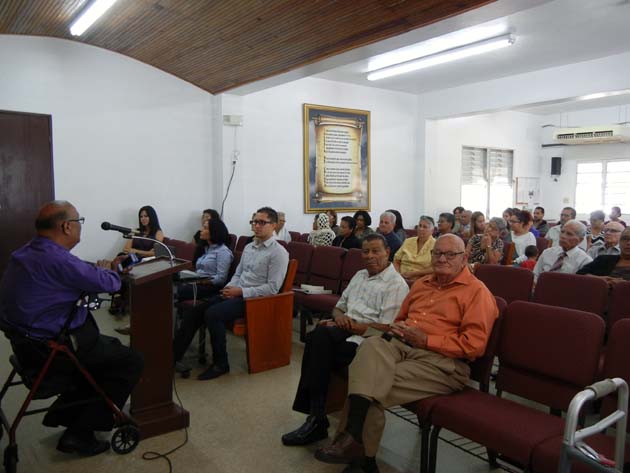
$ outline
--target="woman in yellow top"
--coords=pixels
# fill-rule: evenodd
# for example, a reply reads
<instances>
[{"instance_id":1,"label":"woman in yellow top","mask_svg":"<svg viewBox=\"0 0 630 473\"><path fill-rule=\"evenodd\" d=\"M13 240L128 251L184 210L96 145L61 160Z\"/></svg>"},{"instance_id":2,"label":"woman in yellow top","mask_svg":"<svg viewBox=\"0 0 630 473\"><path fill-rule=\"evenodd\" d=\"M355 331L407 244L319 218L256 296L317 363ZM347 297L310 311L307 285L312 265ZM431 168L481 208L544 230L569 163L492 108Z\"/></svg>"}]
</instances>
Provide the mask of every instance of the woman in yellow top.
<instances>
[{"instance_id":1,"label":"woman in yellow top","mask_svg":"<svg viewBox=\"0 0 630 473\"><path fill-rule=\"evenodd\" d=\"M435 224L433 219L428 216L421 216L417 228L417 236L405 239L402 246L395 255L393 263L395 268L408 282L412 282L425 275L432 273L431 258L431 251L435 245L435 240L432 236Z\"/></svg>"}]
</instances>

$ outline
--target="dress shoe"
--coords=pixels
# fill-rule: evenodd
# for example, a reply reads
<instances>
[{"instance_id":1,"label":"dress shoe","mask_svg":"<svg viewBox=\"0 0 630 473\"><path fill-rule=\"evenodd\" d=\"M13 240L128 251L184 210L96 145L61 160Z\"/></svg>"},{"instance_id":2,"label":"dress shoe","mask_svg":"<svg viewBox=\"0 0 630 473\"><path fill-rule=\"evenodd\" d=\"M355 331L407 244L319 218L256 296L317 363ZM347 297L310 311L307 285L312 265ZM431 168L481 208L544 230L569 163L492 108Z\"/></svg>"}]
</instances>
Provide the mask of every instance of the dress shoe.
<instances>
[{"instance_id":1,"label":"dress shoe","mask_svg":"<svg viewBox=\"0 0 630 473\"><path fill-rule=\"evenodd\" d=\"M130 327L128 324L127 326L113 329L118 333L124 335L130 335L131 333Z\"/></svg>"},{"instance_id":2,"label":"dress shoe","mask_svg":"<svg viewBox=\"0 0 630 473\"><path fill-rule=\"evenodd\" d=\"M332 443L328 446L320 448L315 452L315 458L323 462L337 464L352 463L362 459L365 455L364 446L358 442L347 432L340 432L335 438Z\"/></svg>"},{"instance_id":3,"label":"dress shoe","mask_svg":"<svg viewBox=\"0 0 630 473\"><path fill-rule=\"evenodd\" d=\"M329 423L326 417L320 418L312 415L307 417L306 422L297 429L282 436L282 443L287 446L301 446L310 444L328 437L328 429Z\"/></svg>"},{"instance_id":4,"label":"dress shoe","mask_svg":"<svg viewBox=\"0 0 630 473\"><path fill-rule=\"evenodd\" d=\"M214 379L225 374L229 372L229 367L225 368L213 364L207 369L205 371L198 375L197 380L209 380Z\"/></svg>"},{"instance_id":5,"label":"dress shoe","mask_svg":"<svg viewBox=\"0 0 630 473\"><path fill-rule=\"evenodd\" d=\"M354 462L348 465L341 473L380 473L378 468L373 458L371 462L366 462L365 458L357 462Z\"/></svg>"},{"instance_id":6,"label":"dress shoe","mask_svg":"<svg viewBox=\"0 0 630 473\"><path fill-rule=\"evenodd\" d=\"M91 456L99 454L109 450L111 444L107 441L101 441L97 440L92 432L79 434L66 430L60 439L57 446L57 450L66 453L77 453L84 456Z\"/></svg>"}]
</instances>

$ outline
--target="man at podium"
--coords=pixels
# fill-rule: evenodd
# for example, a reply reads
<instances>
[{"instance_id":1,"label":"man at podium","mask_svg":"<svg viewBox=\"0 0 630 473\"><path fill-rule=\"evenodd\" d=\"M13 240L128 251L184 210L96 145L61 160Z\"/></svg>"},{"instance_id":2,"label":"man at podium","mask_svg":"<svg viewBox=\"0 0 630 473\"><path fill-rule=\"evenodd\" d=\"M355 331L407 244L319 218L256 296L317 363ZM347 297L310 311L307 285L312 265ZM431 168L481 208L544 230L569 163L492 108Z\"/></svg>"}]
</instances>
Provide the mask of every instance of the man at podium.
<instances>
[{"instance_id":1,"label":"man at podium","mask_svg":"<svg viewBox=\"0 0 630 473\"><path fill-rule=\"evenodd\" d=\"M121 280L115 271L118 261L100 261L95 265L84 262L69 252L79 243L84 220L73 205L65 201L51 201L40 209L35 224L37 236L24 246L13 252L0 284L0 317L7 328L31 339L44 341L57 338L71 316L69 332L74 351L78 359L117 407L122 408L143 371L143 360L140 354L123 345L115 338L101 335L95 322L87 308L75 306L80 297L87 293L114 292L120 288ZM94 430L109 431L113 426L113 414L104 402L99 400L92 403L51 411L44 418L44 425L55 427L62 425L67 427L57 446L61 452L88 455L99 454L109 449L109 442L96 439ZM54 405L94 398L94 391L89 385L61 395Z\"/></svg>"},{"instance_id":2,"label":"man at podium","mask_svg":"<svg viewBox=\"0 0 630 473\"><path fill-rule=\"evenodd\" d=\"M254 231L254 240L245 247L239 264L230 282L221 290L221 294L210 299L205 312L193 311L186 313L174 340L173 354L175 362L180 361L198 329L205 323L210 333L213 357L213 362L210 367L198 376L198 380L210 380L229 372L229 367L226 343L226 330L225 323L244 317L245 307L245 299L255 297L277 294L282 286L286 274L289 258L287 252L273 237L278 221L278 213L270 207L259 208L250 223Z\"/></svg>"}]
</instances>

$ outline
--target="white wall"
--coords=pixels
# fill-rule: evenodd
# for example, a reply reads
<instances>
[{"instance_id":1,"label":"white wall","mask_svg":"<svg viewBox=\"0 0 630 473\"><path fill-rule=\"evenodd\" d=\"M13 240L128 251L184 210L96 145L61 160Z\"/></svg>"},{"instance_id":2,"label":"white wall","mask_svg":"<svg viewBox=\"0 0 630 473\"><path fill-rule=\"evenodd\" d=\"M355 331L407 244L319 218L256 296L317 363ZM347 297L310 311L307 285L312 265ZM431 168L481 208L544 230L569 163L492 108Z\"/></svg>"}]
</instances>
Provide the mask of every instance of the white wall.
<instances>
[{"instance_id":1,"label":"white wall","mask_svg":"<svg viewBox=\"0 0 630 473\"><path fill-rule=\"evenodd\" d=\"M371 111L371 216L376 221L380 212L393 207L411 220L404 225L411 225L421 210L418 201L423 180L417 165L416 135L418 130L416 99L413 95L345 84L312 78L307 78L242 97L242 102L233 97L224 103L224 114L243 112L244 126L237 132L241 154L230 196L226 205L225 215L244 215L243 222L228 221L231 231L242 234L247 232L250 213L265 204L286 212L288 229L304 232L310 231L313 215L304 213L304 203L302 109L303 103L367 110ZM231 155L233 130L229 128L223 135L225 140L223 152L224 168Z\"/></svg>"},{"instance_id":2,"label":"white wall","mask_svg":"<svg viewBox=\"0 0 630 473\"><path fill-rule=\"evenodd\" d=\"M137 226L137 211L140 206L148 204L155 206L166 236L189 239L197 227L200 210L214 204L211 193L212 177L211 152L212 114L211 95L185 82L142 63L103 49L60 39L0 35L0 109L52 115L55 197L72 201L86 219L82 241L74 252L89 260L112 256L124 245L118 233L100 231L100 223L105 220L125 226Z\"/></svg>"}]
</instances>

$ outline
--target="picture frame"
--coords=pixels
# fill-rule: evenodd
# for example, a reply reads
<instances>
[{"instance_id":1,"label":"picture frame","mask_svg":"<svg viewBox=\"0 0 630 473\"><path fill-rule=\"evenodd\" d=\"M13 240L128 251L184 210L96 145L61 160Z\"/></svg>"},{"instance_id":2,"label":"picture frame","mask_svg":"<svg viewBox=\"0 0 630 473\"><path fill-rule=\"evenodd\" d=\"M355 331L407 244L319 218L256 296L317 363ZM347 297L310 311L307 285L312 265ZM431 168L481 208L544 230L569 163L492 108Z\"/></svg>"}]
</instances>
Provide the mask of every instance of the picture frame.
<instances>
[{"instance_id":1,"label":"picture frame","mask_svg":"<svg viewBox=\"0 0 630 473\"><path fill-rule=\"evenodd\" d=\"M540 179L536 177L516 177L516 205L526 205L530 208L540 204Z\"/></svg>"},{"instance_id":2,"label":"picture frame","mask_svg":"<svg viewBox=\"0 0 630 473\"><path fill-rule=\"evenodd\" d=\"M314 213L328 210L343 211L370 210L370 111L309 104L304 103L303 108L304 160L304 196L306 213Z\"/></svg>"}]
</instances>

